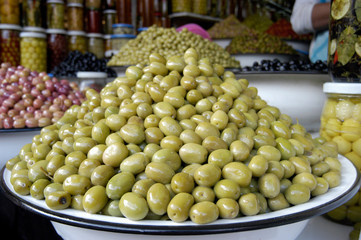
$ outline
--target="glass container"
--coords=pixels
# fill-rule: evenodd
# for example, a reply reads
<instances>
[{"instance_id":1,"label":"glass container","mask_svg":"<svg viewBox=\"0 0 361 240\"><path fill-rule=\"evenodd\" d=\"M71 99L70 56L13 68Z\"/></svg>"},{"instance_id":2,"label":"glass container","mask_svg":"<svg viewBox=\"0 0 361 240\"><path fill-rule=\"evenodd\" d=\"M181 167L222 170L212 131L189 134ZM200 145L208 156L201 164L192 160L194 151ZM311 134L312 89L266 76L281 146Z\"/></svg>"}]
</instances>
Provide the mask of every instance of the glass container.
<instances>
[{"instance_id":1,"label":"glass container","mask_svg":"<svg viewBox=\"0 0 361 240\"><path fill-rule=\"evenodd\" d=\"M7 24L0 24L0 62L8 62L13 66L18 66L20 63L20 34L21 28L19 25Z\"/></svg>"},{"instance_id":2,"label":"glass container","mask_svg":"<svg viewBox=\"0 0 361 240\"><path fill-rule=\"evenodd\" d=\"M116 0L117 21L117 23L122 23L131 24L132 22L132 1L130 0Z\"/></svg>"},{"instance_id":3,"label":"glass container","mask_svg":"<svg viewBox=\"0 0 361 240\"><path fill-rule=\"evenodd\" d=\"M61 29L48 29L46 30L47 36L47 45L48 47L47 56L48 72L52 71L54 67L59 65L67 56L68 53L67 48L68 48L67 44L67 40L66 31Z\"/></svg>"},{"instance_id":4,"label":"glass container","mask_svg":"<svg viewBox=\"0 0 361 240\"><path fill-rule=\"evenodd\" d=\"M68 30L71 31L83 31L84 29L84 9L82 4L79 4L73 3L71 4L67 4Z\"/></svg>"},{"instance_id":5,"label":"glass container","mask_svg":"<svg viewBox=\"0 0 361 240\"><path fill-rule=\"evenodd\" d=\"M88 51L94 54L95 54L98 59L104 58L104 38L102 34L94 33L89 33L88 35L87 33L88 43Z\"/></svg>"},{"instance_id":6,"label":"glass container","mask_svg":"<svg viewBox=\"0 0 361 240\"><path fill-rule=\"evenodd\" d=\"M86 35L84 31L69 31L67 32L68 36L68 50L71 51L75 51L77 50L83 53L85 53L87 50L87 39Z\"/></svg>"},{"instance_id":7,"label":"glass container","mask_svg":"<svg viewBox=\"0 0 361 240\"><path fill-rule=\"evenodd\" d=\"M101 2L103 1L99 0L86 0L86 8L91 9L100 9L101 7Z\"/></svg>"},{"instance_id":8,"label":"glass container","mask_svg":"<svg viewBox=\"0 0 361 240\"><path fill-rule=\"evenodd\" d=\"M65 10L64 3L62 0L48 0L47 3L47 28L54 29L64 29L64 14Z\"/></svg>"},{"instance_id":9,"label":"glass container","mask_svg":"<svg viewBox=\"0 0 361 240\"><path fill-rule=\"evenodd\" d=\"M109 34L105 35L104 36L104 48L105 52L111 50L112 50L111 37L111 35Z\"/></svg>"},{"instance_id":10,"label":"glass container","mask_svg":"<svg viewBox=\"0 0 361 240\"><path fill-rule=\"evenodd\" d=\"M193 0L193 13L204 15L208 14L207 13L207 0Z\"/></svg>"},{"instance_id":11,"label":"glass container","mask_svg":"<svg viewBox=\"0 0 361 240\"><path fill-rule=\"evenodd\" d=\"M84 4L84 0L67 0L67 4L73 4L71 3L82 4L83 5Z\"/></svg>"},{"instance_id":12,"label":"glass container","mask_svg":"<svg viewBox=\"0 0 361 240\"><path fill-rule=\"evenodd\" d=\"M128 41L135 38L136 37L135 35L127 34L116 34L111 36L112 42L112 47L113 51L119 51L123 46L127 44Z\"/></svg>"},{"instance_id":13,"label":"glass container","mask_svg":"<svg viewBox=\"0 0 361 240\"><path fill-rule=\"evenodd\" d=\"M115 24L116 18L116 10L110 9L103 11L103 29L105 34L113 34L113 24Z\"/></svg>"},{"instance_id":14,"label":"glass container","mask_svg":"<svg viewBox=\"0 0 361 240\"><path fill-rule=\"evenodd\" d=\"M43 27L43 23L44 19L43 13L41 4L41 0L23 0L22 3L22 20L23 26L42 27Z\"/></svg>"},{"instance_id":15,"label":"glass container","mask_svg":"<svg viewBox=\"0 0 361 240\"><path fill-rule=\"evenodd\" d=\"M93 89L97 90L98 92L106 85L107 77L107 73L103 72L92 72L82 71L76 73L77 78L79 87L81 91L85 91L90 88Z\"/></svg>"},{"instance_id":16,"label":"glass container","mask_svg":"<svg viewBox=\"0 0 361 240\"><path fill-rule=\"evenodd\" d=\"M346 1L334 0L331 1L330 22L329 28L328 61L329 71L332 81L337 82L360 82L361 74L361 10L360 12L361 5L361 1L350 0Z\"/></svg>"},{"instance_id":17,"label":"glass container","mask_svg":"<svg viewBox=\"0 0 361 240\"><path fill-rule=\"evenodd\" d=\"M92 33L100 33L102 32L102 28L101 11L98 9L88 9L86 10L87 16L87 32Z\"/></svg>"},{"instance_id":18,"label":"glass container","mask_svg":"<svg viewBox=\"0 0 361 240\"><path fill-rule=\"evenodd\" d=\"M19 1L17 0L0 0L0 23L3 24L13 24L18 25L20 24L20 20Z\"/></svg>"},{"instance_id":19,"label":"glass container","mask_svg":"<svg viewBox=\"0 0 361 240\"><path fill-rule=\"evenodd\" d=\"M112 25L114 35L115 34L134 34L134 29L133 25L129 24L119 23Z\"/></svg>"},{"instance_id":20,"label":"glass container","mask_svg":"<svg viewBox=\"0 0 361 240\"><path fill-rule=\"evenodd\" d=\"M28 68L33 71L44 72L47 70L47 49L46 34L42 33L34 32L21 32L20 35L21 40L20 41L20 64Z\"/></svg>"},{"instance_id":21,"label":"glass container","mask_svg":"<svg viewBox=\"0 0 361 240\"><path fill-rule=\"evenodd\" d=\"M327 97L322 113L321 118L320 136L325 138L328 141L334 142L337 146L339 154L343 155L354 163L354 164L361 172L361 83L344 83L328 82L323 85L323 90ZM332 220L345 224L351 225L361 221L361 196L359 191L353 198L343 205L327 213L326 216Z\"/></svg>"},{"instance_id":22,"label":"glass container","mask_svg":"<svg viewBox=\"0 0 361 240\"><path fill-rule=\"evenodd\" d=\"M180 12L192 12L192 1L190 0L172 0L172 11L173 13Z\"/></svg>"}]
</instances>

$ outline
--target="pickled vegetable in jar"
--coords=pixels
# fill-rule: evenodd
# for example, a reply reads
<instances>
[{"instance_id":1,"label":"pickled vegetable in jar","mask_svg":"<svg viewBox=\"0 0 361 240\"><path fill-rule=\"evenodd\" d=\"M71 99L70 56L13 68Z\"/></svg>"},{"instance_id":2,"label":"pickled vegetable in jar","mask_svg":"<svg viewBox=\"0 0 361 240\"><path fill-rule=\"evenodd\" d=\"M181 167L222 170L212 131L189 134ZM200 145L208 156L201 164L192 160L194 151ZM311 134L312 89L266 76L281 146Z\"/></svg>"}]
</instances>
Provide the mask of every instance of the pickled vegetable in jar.
<instances>
[{"instance_id":1,"label":"pickled vegetable in jar","mask_svg":"<svg viewBox=\"0 0 361 240\"><path fill-rule=\"evenodd\" d=\"M349 0L333 0L331 3L331 7L330 16L328 53L329 55L328 60L329 72L333 82L360 82L361 76L361 1Z\"/></svg>"},{"instance_id":2,"label":"pickled vegetable in jar","mask_svg":"<svg viewBox=\"0 0 361 240\"><path fill-rule=\"evenodd\" d=\"M101 7L101 0L86 0L86 8L95 10L96 9L100 9Z\"/></svg>"},{"instance_id":3,"label":"pickled vegetable in jar","mask_svg":"<svg viewBox=\"0 0 361 240\"><path fill-rule=\"evenodd\" d=\"M87 50L87 40L86 35L84 31L68 31L68 49L69 51L73 51L77 50L83 53L85 53Z\"/></svg>"},{"instance_id":4,"label":"pickled vegetable in jar","mask_svg":"<svg viewBox=\"0 0 361 240\"><path fill-rule=\"evenodd\" d=\"M51 29L64 29L64 14L65 10L64 3L62 0L48 0L47 3L47 27Z\"/></svg>"},{"instance_id":5,"label":"pickled vegetable in jar","mask_svg":"<svg viewBox=\"0 0 361 240\"><path fill-rule=\"evenodd\" d=\"M190 0L172 0L172 11L173 13L180 12L192 12L192 1Z\"/></svg>"},{"instance_id":6,"label":"pickled vegetable in jar","mask_svg":"<svg viewBox=\"0 0 361 240\"><path fill-rule=\"evenodd\" d=\"M193 0L193 13L204 15L208 14L207 13L207 0Z\"/></svg>"},{"instance_id":7,"label":"pickled vegetable in jar","mask_svg":"<svg viewBox=\"0 0 361 240\"><path fill-rule=\"evenodd\" d=\"M133 25L129 24L121 23L117 23L112 25L114 35L115 34L134 34L134 29Z\"/></svg>"},{"instance_id":8,"label":"pickled vegetable in jar","mask_svg":"<svg viewBox=\"0 0 361 240\"><path fill-rule=\"evenodd\" d=\"M21 28L19 25L7 24L0 24L0 62L8 62L13 66L18 66L20 63L20 38L19 36Z\"/></svg>"},{"instance_id":9,"label":"pickled vegetable in jar","mask_svg":"<svg viewBox=\"0 0 361 240\"><path fill-rule=\"evenodd\" d=\"M111 36L112 42L112 47L113 51L119 51L123 46L127 44L128 41L135 38L136 37L135 35L127 34L116 34Z\"/></svg>"},{"instance_id":10,"label":"pickled vegetable in jar","mask_svg":"<svg viewBox=\"0 0 361 240\"><path fill-rule=\"evenodd\" d=\"M3 24L12 24L19 25L20 21L19 2L18 0L0 0L0 23Z\"/></svg>"},{"instance_id":11,"label":"pickled vegetable in jar","mask_svg":"<svg viewBox=\"0 0 361 240\"><path fill-rule=\"evenodd\" d=\"M70 3L72 4L67 4L67 8L68 26L68 30L71 31L83 31L84 29L84 11L83 6L82 4Z\"/></svg>"},{"instance_id":12,"label":"pickled vegetable in jar","mask_svg":"<svg viewBox=\"0 0 361 240\"><path fill-rule=\"evenodd\" d=\"M104 58L104 39L102 34L93 33L89 33L88 35L87 33L88 43L88 51L94 54L95 54L98 59Z\"/></svg>"},{"instance_id":13,"label":"pickled vegetable in jar","mask_svg":"<svg viewBox=\"0 0 361 240\"><path fill-rule=\"evenodd\" d=\"M67 44L66 31L61 29L47 29L46 34L47 32L47 44L48 48L47 55L48 71L51 71L54 67L58 65L66 58L68 53L67 48Z\"/></svg>"},{"instance_id":14,"label":"pickled vegetable in jar","mask_svg":"<svg viewBox=\"0 0 361 240\"><path fill-rule=\"evenodd\" d=\"M117 21L119 23L124 23L131 24L132 22L132 5L131 0L116 0Z\"/></svg>"},{"instance_id":15,"label":"pickled vegetable in jar","mask_svg":"<svg viewBox=\"0 0 361 240\"><path fill-rule=\"evenodd\" d=\"M42 15L43 12L41 8L41 0L23 0L22 3L22 10L23 8L22 14L22 18L23 26L43 27L43 23L45 16Z\"/></svg>"},{"instance_id":16,"label":"pickled vegetable in jar","mask_svg":"<svg viewBox=\"0 0 361 240\"><path fill-rule=\"evenodd\" d=\"M100 10L96 9L88 9L86 10L87 16L87 32L92 33L101 33L102 31L101 13Z\"/></svg>"},{"instance_id":17,"label":"pickled vegetable in jar","mask_svg":"<svg viewBox=\"0 0 361 240\"><path fill-rule=\"evenodd\" d=\"M82 4L83 5L84 4L84 0L67 0L67 4L73 4L71 3Z\"/></svg>"},{"instance_id":18,"label":"pickled vegetable in jar","mask_svg":"<svg viewBox=\"0 0 361 240\"><path fill-rule=\"evenodd\" d=\"M116 11L111 9L109 9L104 11L103 12L103 29L105 34L113 34L113 29L112 25L115 24L116 18Z\"/></svg>"},{"instance_id":19,"label":"pickled vegetable in jar","mask_svg":"<svg viewBox=\"0 0 361 240\"><path fill-rule=\"evenodd\" d=\"M353 162L356 167L361 171L361 83L341 83L329 82L324 84L323 89L327 96L321 117L320 136L325 138L328 141L336 143L339 153L343 155ZM353 224L361 221L361 206L360 193L357 193L350 201L326 214L332 220L346 224Z\"/></svg>"},{"instance_id":20,"label":"pickled vegetable in jar","mask_svg":"<svg viewBox=\"0 0 361 240\"><path fill-rule=\"evenodd\" d=\"M20 35L21 40L20 41L20 64L28 68L33 71L44 72L47 70L47 51L46 34L42 33L32 32L21 32Z\"/></svg>"}]
</instances>

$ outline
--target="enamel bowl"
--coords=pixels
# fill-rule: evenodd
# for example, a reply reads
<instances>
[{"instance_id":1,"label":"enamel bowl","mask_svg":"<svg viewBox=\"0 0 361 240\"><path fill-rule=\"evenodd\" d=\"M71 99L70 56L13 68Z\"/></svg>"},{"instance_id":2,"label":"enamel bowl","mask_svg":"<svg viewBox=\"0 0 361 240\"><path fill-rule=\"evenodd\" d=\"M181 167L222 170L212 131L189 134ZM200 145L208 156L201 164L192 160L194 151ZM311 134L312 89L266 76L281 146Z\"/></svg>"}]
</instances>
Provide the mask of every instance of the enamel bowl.
<instances>
[{"instance_id":1,"label":"enamel bowl","mask_svg":"<svg viewBox=\"0 0 361 240\"><path fill-rule=\"evenodd\" d=\"M311 218L325 213L341 205L350 199L358 190L360 186L360 176L355 166L345 157L339 155L339 159L342 165L341 176L341 184L337 187L331 189L325 194L318 196L303 204L294 206L281 210L253 216L241 217L234 219L220 219L208 224L200 225L188 221L181 223L176 223L171 221L149 220L133 221L125 218L108 216L96 214L91 214L81 211L72 209L58 210L52 210L48 208L43 200L36 200L29 196L22 196L15 193L10 182L10 171L4 168L1 172L0 184L6 195L12 202L28 210L41 215L51 220L56 230L61 237L68 240L74 239L133 239L142 240L171 239L189 239L200 240L205 239L210 240L221 239L225 240L242 239L290 239L296 239L305 227Z\"/></svg>"}]
</instances>

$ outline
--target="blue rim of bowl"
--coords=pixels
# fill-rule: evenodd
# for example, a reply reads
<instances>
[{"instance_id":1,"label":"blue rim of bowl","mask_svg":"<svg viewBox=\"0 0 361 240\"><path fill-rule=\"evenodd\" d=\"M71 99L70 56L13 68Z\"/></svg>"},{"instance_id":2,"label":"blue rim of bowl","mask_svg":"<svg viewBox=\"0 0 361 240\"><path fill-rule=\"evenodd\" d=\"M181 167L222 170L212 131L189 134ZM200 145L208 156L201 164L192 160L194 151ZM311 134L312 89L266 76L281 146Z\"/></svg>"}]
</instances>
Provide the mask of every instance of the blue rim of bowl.
<instances>
[{"instance_id":1,"label":"blue rim of bowl","mask_svg":"<svg viewBox=\"0 0 361 240\"><path fill-rule=\"evenodd\" d=\"M39 131L43 128L39 127L34 127L36 128L18 128L4 129L0 129L0 133L8 133L23 132Z\"/></svg>"},{"instance_id":2,"label":"blue rim of bowl","mask_svg":"<svg viewBox=\"0 0 361 240\"><path fill-rule=\"evenodd\" d=\"M100 220L86 219L83 218L61 213L61 211L54 211L26 201L12 191L6 184L4 174L6 167L4 166L0 173L0 188L13 203L27 210L40 215L50 220L69 225L88 229L112 232L149 235L199 235L229 233L256 230L280 226L306 220L310 218L324 214L337 207L345 203L353 197L359 190L361 183L360 174L351 161L344 157L355 168L356 176L354 181L343 194L331 200L312 208L284 216L281 215L274 218L270 218L248 222L239 222L223 224L206 224L200 225L196 224L182 225L184 224L176 225L178 224L163 226L165 225L153 225L131 224L115 222L109 222Z\"/></svg>"}]
</instances>

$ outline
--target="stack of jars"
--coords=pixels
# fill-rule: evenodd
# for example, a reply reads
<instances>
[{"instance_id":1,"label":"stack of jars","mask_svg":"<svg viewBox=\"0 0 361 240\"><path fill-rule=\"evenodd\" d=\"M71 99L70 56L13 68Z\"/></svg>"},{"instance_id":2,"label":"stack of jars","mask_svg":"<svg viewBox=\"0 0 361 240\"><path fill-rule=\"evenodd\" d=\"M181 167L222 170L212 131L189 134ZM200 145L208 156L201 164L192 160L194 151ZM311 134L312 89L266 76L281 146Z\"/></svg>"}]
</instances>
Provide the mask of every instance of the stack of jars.
<instances>
[{"instance_id":1,"label":"stack of jars","mask_svg":"<svg viewBox=\"0 0 361 240\"><path fill-rule=\"evenodd\" d=\"M113 33L113 24L114 24L118 21L115 1L113 0L107 0L105 5L105 9L102 13L103 25L103 29L104 37L103 35L104 41L104 55L106 58L110 58L113 54L112 53L112 42L111 37Z\"/></svg>"}]
</instances>

